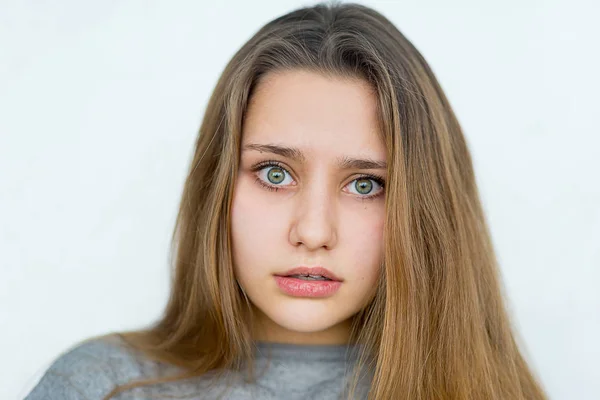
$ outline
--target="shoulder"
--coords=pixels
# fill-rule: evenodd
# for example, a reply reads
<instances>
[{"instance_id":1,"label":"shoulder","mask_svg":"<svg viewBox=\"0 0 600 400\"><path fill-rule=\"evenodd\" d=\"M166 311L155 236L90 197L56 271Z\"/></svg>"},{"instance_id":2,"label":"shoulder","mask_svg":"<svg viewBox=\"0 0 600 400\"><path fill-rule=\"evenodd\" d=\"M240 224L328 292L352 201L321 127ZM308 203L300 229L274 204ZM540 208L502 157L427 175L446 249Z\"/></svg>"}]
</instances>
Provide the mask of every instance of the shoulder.
<instances>
[{"instance_id":1,"label":"shoulder","mask_svg":"<svg viewBox=\"0 0 600 400\"><path fill-rule=\"evenodd\" d=\"M116 386L138 378L144 378L156 370L156 363L146 360L138 353L131 348L116 335L109 335L90 339L78 343L62 352L52 363L35 387L24 400L61 399L69 400L82 399L100 399Z\"/></svg>"}]
</instances>

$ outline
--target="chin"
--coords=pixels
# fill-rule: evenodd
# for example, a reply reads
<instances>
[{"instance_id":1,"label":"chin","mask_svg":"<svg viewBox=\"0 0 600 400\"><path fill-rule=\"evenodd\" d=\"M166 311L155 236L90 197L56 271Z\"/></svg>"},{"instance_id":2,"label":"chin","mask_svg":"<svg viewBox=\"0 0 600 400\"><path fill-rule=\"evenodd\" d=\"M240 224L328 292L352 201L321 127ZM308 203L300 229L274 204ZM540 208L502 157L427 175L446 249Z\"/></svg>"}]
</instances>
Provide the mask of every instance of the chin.
<instances>
[{"instance_id":1,"label":"chin","mask_svg":"<svg viewBox=\"0 0 600 400\"><path fill-rule=\"evenodd\" d=\"M323 331L332 327L349 317L341 314L341 310L336 310L334 302L325 302L321 300L295 299L287 299L279 302L277 308L263 311L273 322L282 327L289 330L305 333Z\"/></svg>"}]
</instances>

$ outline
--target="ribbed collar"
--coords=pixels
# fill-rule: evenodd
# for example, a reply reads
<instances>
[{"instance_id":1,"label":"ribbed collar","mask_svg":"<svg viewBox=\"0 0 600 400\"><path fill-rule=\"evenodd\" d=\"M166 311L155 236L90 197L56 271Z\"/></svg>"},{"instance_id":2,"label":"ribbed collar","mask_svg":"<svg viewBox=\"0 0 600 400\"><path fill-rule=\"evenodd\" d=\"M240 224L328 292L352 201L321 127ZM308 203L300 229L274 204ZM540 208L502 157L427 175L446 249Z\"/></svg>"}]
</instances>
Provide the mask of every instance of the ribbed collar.
<instances>
[{"instance_id":1,"label":"ribbed collar","mask_svg":"<svg viewBox=\"0 0 600 400\"><path fill-rule=\"evenodd\" d=\"M285 359L303 361L353 361L357 359L361 346L356 344L322 345L298 344L278 343L272 342L256 341L256 357L259 358Z\"/></svg>"}]
</instances>

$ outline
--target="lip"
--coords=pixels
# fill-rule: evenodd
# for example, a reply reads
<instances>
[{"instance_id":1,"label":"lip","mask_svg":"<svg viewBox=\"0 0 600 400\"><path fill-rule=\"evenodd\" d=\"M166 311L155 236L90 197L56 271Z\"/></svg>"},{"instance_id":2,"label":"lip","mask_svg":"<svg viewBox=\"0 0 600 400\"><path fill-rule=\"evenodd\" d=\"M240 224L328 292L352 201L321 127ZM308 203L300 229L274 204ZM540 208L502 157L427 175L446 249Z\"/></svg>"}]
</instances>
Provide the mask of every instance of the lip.
<instances>
[{"instance_id":1,"label":"lip","mask_svg":"<svg viewBox=\"0 0 600 400\"><path fill-rule=\"evenodd\" d=\"M291 275L302 274L320 275L332 280L332 281L343 282L343 279L340 278L327 269L323 267L318 266L314 267L300 266L291 269L283 273L275 274L275 276L284 277Z\"/></svg>"},{"instance_id":2,"label":"lip","mask_svg":"<svg viewBox=\"0 0 600 400\"><path fill-rule=\"evenodd\" d=\"M334 295L340 288L343 282L331 280L321 280L309 281L291 277L274 276L276 284L282 292L293 297L316 298L324 298Z\"/></svg>"}]
</instances>

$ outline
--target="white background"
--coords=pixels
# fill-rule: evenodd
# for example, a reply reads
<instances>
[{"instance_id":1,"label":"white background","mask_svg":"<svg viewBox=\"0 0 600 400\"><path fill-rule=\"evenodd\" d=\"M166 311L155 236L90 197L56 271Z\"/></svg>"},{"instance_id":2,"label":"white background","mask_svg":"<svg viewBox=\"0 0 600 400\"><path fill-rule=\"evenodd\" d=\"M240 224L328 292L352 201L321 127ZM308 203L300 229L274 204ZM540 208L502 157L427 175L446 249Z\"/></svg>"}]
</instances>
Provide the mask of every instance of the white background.
<instances>
[{"instance_id":1,"label":"white background","mask_svg":"<svg viewBox=\"0 0 600 400\"><path fill-rule=\"evenodd\" d=\"M168 294L168 249L181 190L206 102L227 60L258 28L273 18L310 2L292 1L74 1L0 1L0 399L22 399L57 355L78 341L97 334L139 327L158 318ZM600 83L598 3L579 1L435 1L401 1L364 1L391 19L427 59L448 96L463 127L473 155L478 182L500 260L510 308L526 356L553 399L600 399L600 133L598 118Z\"/></svg>"}]
</instances>

